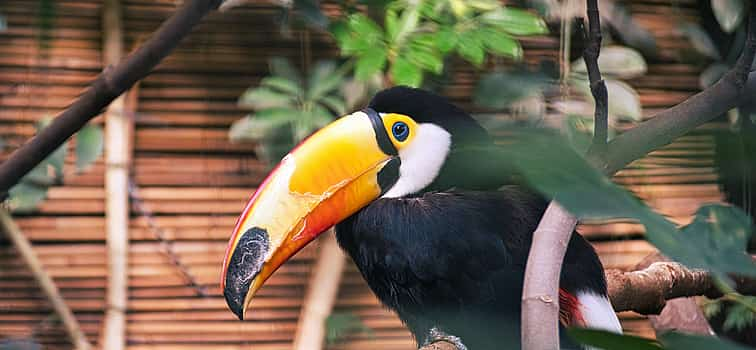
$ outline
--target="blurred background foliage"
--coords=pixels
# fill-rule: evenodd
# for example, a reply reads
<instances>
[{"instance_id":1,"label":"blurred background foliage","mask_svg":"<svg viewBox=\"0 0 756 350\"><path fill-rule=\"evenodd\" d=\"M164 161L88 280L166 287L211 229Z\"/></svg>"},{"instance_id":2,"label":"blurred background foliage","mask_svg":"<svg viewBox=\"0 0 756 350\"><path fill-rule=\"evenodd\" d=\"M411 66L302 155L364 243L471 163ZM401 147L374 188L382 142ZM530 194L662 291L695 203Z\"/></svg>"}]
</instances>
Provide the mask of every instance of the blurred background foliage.
<instances>
[{"instance_id":1,"label":"blurred background foliage","mask_svg":"<svg viewBox=\"0 0 756 350\"><path fill-rule=\"evenodd\" d=\"M66 173L86 171L102 153L104 143L102 127L98 124L90 123L80 130L73 138L75 142L74 154L75 158L75 169L71 170L65 169L66 160L70 146L70 141L64 144L39 164L16 185L10 191L5 203L12 212L20 213L33 211L46 197L49 187L61 183L63 178ZM38 0L38 9L36 21L37 31L37 53L40 58L48 57L50 52L50 40L55 29L56 7L54 0ZM0 150L14 149L20 146L11 140L0 139ZM48 116L41 119L36 125L37 133L52 122L52 118ZM0 13L0 33L8 27L4 16Z\"/></svg>"},{"instance_id":2,"label":"blurred background foliage","mask_svg":"<svg viewBox=\"0 0 756 350\"><path fill-rule=\"evenodd\" d=\"M336 118L361 107L377 91L392 84L429 87L452 70L451 58L457 56L482 70L475 92L474 102L487 112L476 116L490 129L518 126L545 126L560 130L564 137L532 138L521 149L510 147L510 154L533 187L550 196L556 195L562 204L581 217L634 217L646 226L648 240L672 258L692 266L709 269L718 274L725 297L703 304L708 317L718 319L723 331L752 329L756 318L756 297L739 295L729 287L728 272L755 276L756 269L744 250L753 229L752 190L742 192L742 175L751 173L755 152L753 140L753 109L750 105L727 113L733 129L724 138L738 137L737 142L718 142L717 153L729 156L718 164L734 175L722 174L726 188L729 181L735 182L733 192L746 193L747 198L727 198L741 208L717 205L701 207L693 223L680 229L598 173L581 156L589 145L592 129L593 104L582 59L582 32L574 19L585 13L583 1L527 0L530 11L506 6L495 0L458 1L454 0L365 0L341 2L339 16L330 18L322 12L317 1L295 0L291 6L281 6L281 31L287 32L295 17L308 26L331 33L340 50L342 59L305 64L301 70L283 57L269 61L270 75L239 97L239 105L251 113L233 124L228 135L235 142L253 141L259 156L273 165L298 141ZM647 61L656 60L656 45L650 32L634 21L626 7L612 0L600 0L604 40L599 63L609 94L610 127L613 131L642 120L643 114L638 94L626 81L647 74ZM714 84L735 62L744 45L746 30L745 16L747 4L744 0L701 0L709 7L711 19L698 23L680 22L678 26L696 50L679 53L681 59L707 67L699 78L702 89ZM85 171L103 152L103 132L98 124L89 124L74 137L75 169L67 169L65 161L72 146L67 143L52 154L12 189L7 204L17 212L32 210L44 199L49 187L59 182L66 173ZM638 348L701 349L738 349L735 345L716 339L677 335L662 337L659 342L594 332L572 333L581 342L610 349ZM536 67L527 67L519 61L523 53L518 37L548 33L550 27L559 29L563 51L559 62L542 62ZM51 31L55 28L55 1L39 0L38 37L39 55L46 55ZM335 342L351 332L371 332L352 314L335 314L328 320L328 342ZM556 155L552 150L562 148L568 143L576 150ZM506 121L488 116L499 113L511 115ZM0 140L0 147L18 147L7 140ZM575 184L569 193L559 183ZM50 122L48 118L37 125L39 131ZM0 13L0 32L7 26ZM593 201L580 201L588 195Z\"/></svg>"}]
</instances>

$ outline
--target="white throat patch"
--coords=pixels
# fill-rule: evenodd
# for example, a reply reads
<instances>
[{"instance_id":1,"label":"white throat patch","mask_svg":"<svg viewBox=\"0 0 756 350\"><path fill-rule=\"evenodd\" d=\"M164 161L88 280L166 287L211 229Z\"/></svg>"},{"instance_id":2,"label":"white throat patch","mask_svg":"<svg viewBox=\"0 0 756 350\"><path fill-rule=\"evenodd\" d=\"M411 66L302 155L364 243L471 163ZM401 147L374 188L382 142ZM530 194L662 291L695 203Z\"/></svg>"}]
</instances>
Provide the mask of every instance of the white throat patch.
<instances>
[{"instance_id":1,"label":"white throat patch","mask_svg":"<svg viewBox=\"0 0 756 350\"><path fill-rule=\"evenodd\" d=\"M451 142L451 135L444 129L436 125L428 123L419 124L412 142L398 151L401 162L399 173L399 178L392 188L381 197L385 198L395 198L417 192L432 183L440 171L450 150Z\"/></svg>"}]
</instances>

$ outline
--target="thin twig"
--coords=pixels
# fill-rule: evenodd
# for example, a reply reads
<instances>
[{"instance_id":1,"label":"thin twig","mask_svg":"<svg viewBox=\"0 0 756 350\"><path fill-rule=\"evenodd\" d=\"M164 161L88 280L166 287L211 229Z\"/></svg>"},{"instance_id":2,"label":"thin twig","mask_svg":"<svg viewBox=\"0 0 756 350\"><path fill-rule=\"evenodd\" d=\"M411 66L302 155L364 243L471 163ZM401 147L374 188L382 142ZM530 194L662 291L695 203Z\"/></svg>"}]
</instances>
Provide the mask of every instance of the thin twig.
<instances>
[{"instance_id":1,"label":"thin twig","mask_svg":"<svg viewBox=\"0 0 756 350\"><path fill-rule=\"evenodd\" d=\"M602 38L600 24L600 19L597 0L587 0L587 11L589 27L585 28L582 18L578 20L583 33L585 45L583 52L583 58L585 62L587 70L591 92L595 102L594 121L594 133L592 145L588 152L590 158L602 161L606 155L608 135L608 95L605 83L601 76L598 60L600 52Z\"/></svg>"},{"instance_id":2,"label":"thin twig","mask_svg":"<svg viewBox=\"0 0 756 350\"><path fill-rule=\"evenodd\" d=\"M145 44L115 67L107 67L80 97L64 111L54 119L50 125L16 151L4 162L0 166L0 199L5 198L9 189L19 182L21 178L61 145L72 135L79 130L91 119L97 115L116 98L149 73L163 58L167 56L204 16L219 5L222 0L187 0L170 18L165 21Z\"/></svg>"}]
</instances>

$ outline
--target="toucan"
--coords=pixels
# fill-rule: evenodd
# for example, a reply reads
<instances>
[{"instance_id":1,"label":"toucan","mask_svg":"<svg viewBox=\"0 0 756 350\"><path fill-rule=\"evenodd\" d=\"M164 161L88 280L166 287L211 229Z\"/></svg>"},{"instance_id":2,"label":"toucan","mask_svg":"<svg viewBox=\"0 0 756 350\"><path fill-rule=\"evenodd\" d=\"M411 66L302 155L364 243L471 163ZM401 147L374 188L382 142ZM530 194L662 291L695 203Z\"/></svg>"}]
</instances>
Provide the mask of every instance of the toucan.
<instances>
[{"instance_id":1,"label":"toucan","mask_svg":"<svg viewBox=\"0 0 756 350\"><path fill-rule=\"evenodd\" d=\"M525 267L533 233L547 206L546 199L507 174L510 167L486 151L500 146L472 117L439 95L420 89L399 86L383 90L373 97L366 108L338 119L310 136L293 149L260 185L237 220L224 260L221 285L228 307L242 320L248 312L253 296L277 268L316 237L334 225L338 244L351 257L374 294L403 321L420 345L441 339L453 341L458 348L471 350L519 348L521 298ZM620 324L608 299L603 267L591 245L575 231L569 242L560 279L559 301L561 327L580 326L621 332Z\"/></svg>"}]
</instances>

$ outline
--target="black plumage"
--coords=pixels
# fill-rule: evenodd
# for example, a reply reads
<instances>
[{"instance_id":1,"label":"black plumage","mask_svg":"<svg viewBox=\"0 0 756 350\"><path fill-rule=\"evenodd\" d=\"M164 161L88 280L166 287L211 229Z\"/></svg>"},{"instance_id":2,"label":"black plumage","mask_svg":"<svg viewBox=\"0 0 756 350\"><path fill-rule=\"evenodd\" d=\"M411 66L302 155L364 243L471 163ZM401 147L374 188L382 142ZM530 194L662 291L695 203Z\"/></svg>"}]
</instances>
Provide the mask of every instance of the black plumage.
<instances>
[{"instance_id":1,"label":"black plumage","mask_svg":"<svg viewBox=\"0 0 756 350\"><path fill-rule=\"evenodd\" d=\"M471 153L452 161L448 159L435 181L425 189L402 198L380 198L336 226L336 234L340 245L352 258L373 291L386 306L395 311L421 344L433 327L460 338L470 350L510 348L519 344L520 299L526 262L533 233L546 207L547 201L521 185L500 186L509 180L501 173L507 167L485 162L471 161L469 155L494 146L490 138L472 118L440 97L416 89L396 88L378 95L370 105L378 111L407 114L419 122L430 122L442 126L452 134L451 158L469 149ZM561 288L572 295L580 291L590 291L603 296L607 292L602 266L592 247L578 233L573 233L568 248L561 277Z\"/></svg>"}]
</instances>

